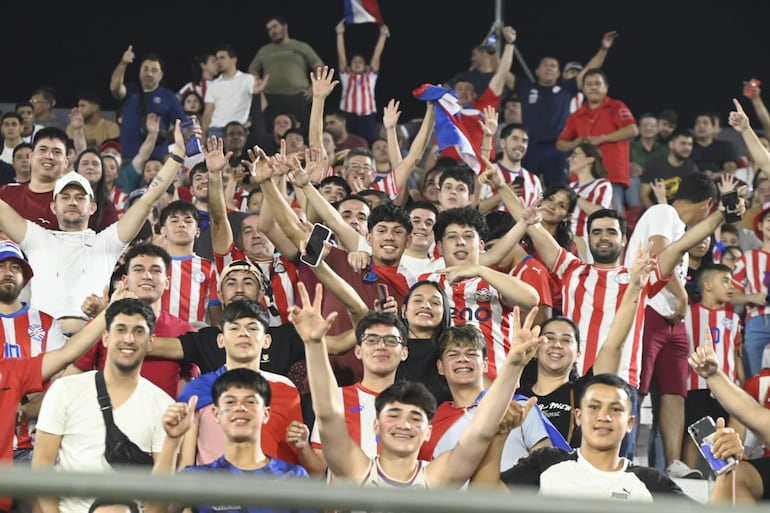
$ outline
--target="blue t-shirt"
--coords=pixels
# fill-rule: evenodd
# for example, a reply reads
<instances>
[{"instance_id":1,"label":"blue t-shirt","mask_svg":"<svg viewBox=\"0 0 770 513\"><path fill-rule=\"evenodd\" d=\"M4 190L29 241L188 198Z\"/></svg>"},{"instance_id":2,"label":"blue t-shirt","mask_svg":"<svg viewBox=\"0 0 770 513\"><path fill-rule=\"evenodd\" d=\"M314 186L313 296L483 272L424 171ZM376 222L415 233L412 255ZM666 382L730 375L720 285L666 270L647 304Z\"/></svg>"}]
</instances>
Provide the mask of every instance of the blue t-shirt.
<instances>
[{"instance_id":1,"label":"blue t-shirt","mask_svg":"<svg viewBox=\"0 0 770 513\"><path fill-rule=\"evenodd\" d=\"M162 133L159 137L151 156L155 158L161 158L168 153L168 136L172 134L176 119L184 120L185 116L180 102L174 92L164 87L159 87L151 92L144 93L145 107L143 111L140 107L141 89L137 84L128 84L126 88L127 92L122 104L122 120L120 134L120 142L123 159L130 159L134 157L146 136L145 125L145 116L149 113L156 113L160 118L160 128ZM161 136L166 133L166 137Z\"/></svg>"},{"instance_id":2,"label":"blue t-shirt","mask_svg":"<svg viewBox=\"0 0 770 513\"><path fill-rule=\"evenodd\" d=\"M259 469L253 470L243 470L230 464L223 456L209 464L184 467L181 472L193 472L198 473L205 472L228 473L242 475L251 475L259 478L274 479L292 479L296 478L307 479L309 475L304 468L279 459L271 458L267 465ZM239 505L201 505L192 509L198 513L220 513L227 512L250 513L284 513L284 510L263 509L256 507L243 507Z\"/></svg>"},{"instance_id":3,"label":"blue t-shirt","mask_svg":"<svg viewBox=\"0 0 770 513\"><path fill-rule=\"evenodd\" d=\"M521 103L523 124L527 127L530 143L555 143L563 129L570 112L570 101L578 92L576 79L561 81L551 86L544 86L520 77L516 77L515 89Z\"/></svg>"}]
</instances>

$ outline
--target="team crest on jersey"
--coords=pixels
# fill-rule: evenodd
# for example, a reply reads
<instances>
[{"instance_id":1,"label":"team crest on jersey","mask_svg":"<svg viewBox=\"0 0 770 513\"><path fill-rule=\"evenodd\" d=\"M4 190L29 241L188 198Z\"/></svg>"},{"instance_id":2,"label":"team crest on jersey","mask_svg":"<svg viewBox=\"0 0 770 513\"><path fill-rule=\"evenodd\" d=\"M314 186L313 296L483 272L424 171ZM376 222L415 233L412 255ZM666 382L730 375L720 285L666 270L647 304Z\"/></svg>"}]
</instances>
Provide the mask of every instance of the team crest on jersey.
<instances>
[{"instance_id":1,"label":"team crest on jersey","mask_svg":"<svg viewBox=\"0 0 770 513\"><path fill-rule=\"evenodd\" d=\"M37 324L32 324L28 327L27 331L30 338L36 341L42 341L45 337L47 333L45 329L41 325Z\"/></svg>"},{"instance_id":2,"label":"team crest on jersey","mask_svg":"<svg viewBox=\"0 0 770 513\"><path fill-rule=\"evenodd\" d=\"M197 283L203 283L205 279L205 274L201 271L196 271L194 272L193 272L191 277L194 282Z\"/></svg>"},{"instance_id":3,"label":"team crest on jersey","mask_svg":"<svg viewBox=\"0 0 770 513\"><path fill-rule=\"evenodd\" d=\"M492 298L492 294L490 289L486 287L475 290L475 300L478 302L490 302Z\"/></svg>"},{"instance_id":4,"label":"team crest on jersey","mask_svg":"<svg viewBox=\"0 0 770 513\"><path fill-rule=\"evenodd\" d=\"M270 358L269 354L265 353L262 353L261 357L262 363L269 363L270 359Z\"/></svg>"},{"instance_id":5,"label":"team crest on jersey","mask_svg":"<svg viewBox=\"0 0 770 513\"><path fill-rule=\"evenodd\" d=\"M630 274L627 272L623 272L616 275L615 275L614 279L618 284L623 285L630 283Z\"/></svg>"},{"instance_id":6,"label":"team crest on jersey","mask_svg":"<svg viewBox=\"0 0 770 513\"><path fill-rule=\"evenodd\" d=\"M733 320L730 318L723 318L721 322L722 325L725 330L733 330L734 326Z\"/></svg>"}]
</instances>

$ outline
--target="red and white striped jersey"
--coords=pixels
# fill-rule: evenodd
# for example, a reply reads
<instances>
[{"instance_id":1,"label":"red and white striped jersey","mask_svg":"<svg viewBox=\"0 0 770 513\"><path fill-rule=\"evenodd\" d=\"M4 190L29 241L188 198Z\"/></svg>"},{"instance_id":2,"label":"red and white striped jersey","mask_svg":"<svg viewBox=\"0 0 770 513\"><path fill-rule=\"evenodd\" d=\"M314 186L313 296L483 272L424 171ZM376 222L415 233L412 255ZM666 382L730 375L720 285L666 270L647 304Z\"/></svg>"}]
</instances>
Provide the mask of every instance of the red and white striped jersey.
<instances>
[{"instance_id":1,"label":"red and white striped jersey","mask_svg":"<svg viewBox=\"0 0 770 513\"><path fill-rule=\"evenodd\" d=\"M172 257L172 262L169 271L169 287L164 293L161 299L161 309L190 323L204 323L207 307L220 304L218 296L218 276L214 263L209 260L194 254L189 256L179 257Z\"/></svg>"},{"instance_id":2,"label":"red and white striped jersey","mask_svg":"<svg viewBox=\"0 0 770 513\"><path fill-rule=\"evenodd\" d=\"M765 409L770 409L770 368L764 368L759 373L746 380L743 389L762 405Z\"/></svg>"},{"instance_id":3,"label":"red and white striped jersey","mask_svg":"<svg viewBox=\"0 0 770 513\"><path fill-rule=\"evenodd\" d=\"M2 359L26 359L35 357L46 352L58 349L64 345L65 338L58 323L52 316L33 308L23 302L22 308L10 314L0 314L0 340L3 344L3 350ZM33 449L30 429L34 429L34 423L23 422L18 428L14 441L14 449Z\"/></svg>"},{"instance_id":4,"label":"red and white striped jersey","mask_svg":"<svg viewBox=\"0 0 770 513\"><path fill-rule=\"evenodd\" d=\"M562 310L564 316L571 319L579 326L581 355L577 363L578 370L582 376L593 366L597 355L607 336L612 322L619 307L631 277L629 270L625 267L621 266L610 269L601 269L583 262L572 254L562 249L554 267L554 273L562 280ZM618 375L634 387L638 387L641 367L641 356L644 310L646 302L644 297L638 306L635 320L624 344ZM648 285L646 297L650 297L664 286L665 282L661 281L654 286Z\"/></svg>"},{"instance_id":5,"label":"red and white striped jersey","mask_svg":"<svg viewBox=\"0 0 770 513\"><path fill-rule=\"evenodd\" d=\"M233 244L226 255L214 254L216 267L219 273L233 261L246 260L260 268L264 277L269 278L266 282L265 293L260 303L268 310L270 317L270 327L276 327L289 322L288 317L289 307L295 304L296 285L298 280L297 266L284 256L276 254L271 262L255 262L250 260L245 253Z\"/></svg>"},{"instance_id":6,"label":"red and white striped jersey","mask_svg":"<svg viewBox=\"0 0 770 513\"><path fill-rule=\"evenodd\" d=\"M579 196L596 205L602 208L611 208L612 202L612 183L605 179L600 178L579 186L578 181L572 181L569 185ZM577 206L574 210L572 216L572 230L575 236L587 237L587 226L588 214Z\"/></svg>"},{"instance_id":7,"label":"red and white striped jersey","mask_svg":"<svg viewBox=\"0 0 770 513\"><path fill-rule=\"evenodd\" d=\"M128 195L116 187L115 187L110 195L117 212L117 215L120 217L124 214L125 210L125 206L128 199Z\"/></svg>"},{"instance_id":8,"label":"red and white striped jersey","mask_svg":"<svg viewBox=\"0 0 770 513\"><path fill-rule=\"evenodd\" d=\"M523 177L524 181L522 198L525 206L531 206L538 200L543 193L542 185L538 177L524 168L515 171L505 167L501 162L496 163L502 174L506 184L510 184L519 176ZM486 184L483 184L480 191L480 199L483 200L490 198L496 193L495 189ZM502 201L498 205L497 210L503 211L507 211L507 209Z\"/></svg>"},{"instance_id":9,"label":"red and white striped jersey","mask_svg":"<svg viewBox=\"0 0 770 513\"><path fill-rule=\"evenodd\" d=\"M391 200L395 200L397 197L399 192L395 177L395 173L391 172L377 178L370 186L371 189L380 191L386 193Z\"/></svg>"},{"instance_id":10,"label":"red and white striped jersey","mask_svg":"<svg viewBox=\"0 0 770 513\"><path fill-rule=\"evenodd\" d=\"M704 329L708 325L714 344L714 348L718 361L721 362L723 372L735 383L737 377L735 362L735 347L741 336L741 327L739 314L735 313L733 305L727 304L723 309L712 309L700 303L689 306L685 317L685 326L690 346L690 355L702 345L705 336ZM688 383L688 390L700 390L709 388L708 383L690 368Z\"/></svg>"},{"instance_id":11,"label":"red and white striped jersey","mask_svg":"<svg viewBox=\"0 0 770 513\"><path fill-rule=\"evenodd\" d=\"M348 67L341 71L339 75L342 88L341 96L340 109L345 112L362 116L369 115L377 112L377 107L375 101L375 88L378 75L377 71L370 67L362 74L354 73Z\"/></svg>"},{"instance_id":12,"label":"red and white striped jersey","mask_svg":"<svg viewBox=\"0 0 770 513\"><path fill-rule=\"evenodd\" d=\"M513 317L512 308L504 302L502 297L495 288L486 281L478 277L470 278L454 284L448 282L445 274L430 273L420 276L418 280L430 280L438 283L443 289L449 301L450 310L452 317L452 324L457 325L469 322L477 326L483 334L487 344L488 366L487 376L493 379L497 376L497 369L503 365L510 347L511 340L513 335L512 321Z\"/></svg>"},{"instance_id":13,"label":"red and white striped jersey","mask_svg":"<svg viewBox=\"0 0 770 513\"><path fill-rule=\"evenodd\" d=\"M372 457L378 455L378 442L373 426L376 418L375 405L375 400L379 393L367 389L359 381L358 383L338 389L343 401L346 422L349 435L354 442L359 445L367 456ZM322 445L318 425L316 421L311 434L310 441L313 448L321 449Z\"/></svg>"},{"instance_id":14,"label":"red and white striped jersey","mask_svg":"<svg viewBox=\"0 0 770 513\"><path fill-rule=\"evenodd\" d=\"M519 279L535 288L539 294L540 300L539 304L553 307L553 300L551 290L551 284L550 275L545 265L531 255L528 255L508 273L512 276Z\"/></svg>"},{"instance_id":15,"label":"red and white striped jersey","mask_svg":"<svg viewBox=\"0 0 770 513\"><path fill-rule=\"evenodd\" d=\"M761 293L765 296L768 292L768 285L770 285L770 253L763 251L761 248L748 251L737 261L734 275L735 287L747 294ZM750 303L746 305L746 319L762 315L770 314L770 306L759 306Z\"/></svg>"}]
</instances>

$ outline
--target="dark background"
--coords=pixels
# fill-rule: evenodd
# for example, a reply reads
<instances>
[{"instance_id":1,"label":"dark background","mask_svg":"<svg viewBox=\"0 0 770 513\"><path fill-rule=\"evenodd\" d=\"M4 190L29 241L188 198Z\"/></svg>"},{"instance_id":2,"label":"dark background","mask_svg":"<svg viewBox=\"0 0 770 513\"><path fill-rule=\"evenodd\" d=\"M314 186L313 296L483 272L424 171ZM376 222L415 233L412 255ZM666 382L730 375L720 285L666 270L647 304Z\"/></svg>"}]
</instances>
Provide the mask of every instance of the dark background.
<instances>
[{"instance_id":1,"label":"dark background","mask_svg":"<svg viewBox=\"0 0 770 513\"><path fill-rule=\"evenodd\" d=\"M574 59L584 63L597 51L603 32L616 29L620 34L604 65L610 81L610 95L626 102L635 114L674 107L680 114L680 126L691 126L696 111L715 111L725 120L733 97L740 95L742 81L754 77L770 82L767 53L770 48L770 2L750 0L587 1L545 0L526 2L510 0L504 3L504 21L518 30L518 48L533 71L540 57L554 54L562 64ZM0 83L0 101L11 102L27 99L38 85L54 85L58 90L58 107L72 107L78 91L96 91L104 100L103 110L115 109L109 90L110 73L128 45L133 43L138 59L150 51L158 51L166 62L165 85L175 90L190 79L192 56L221 42L231 43L240 54L239 67L244 71L257 49L268 41L264 26L267 18L274 13L287 17L291 36L310 43L327 63L336 65L334 24L342 17L342 0L230 0L174 2L164 1L95 2L90 1L53 3L5 2L1 32L5 42L2 63L5 72ZM380 0L380 8L391 32L383 57L377 97L380 108L391 97L402 99L403 120L422 115L422 106L411 97L411 89L425 82L440 83L468 66L470 49L484 38L494 18L493 0ZM347 27L348 54L361 50L369 57L378 33L375 24ZM138 79L138 61L127 69L127 82ZM523 72L516 62L513 73Z\"/></svg>"}]
</instances>

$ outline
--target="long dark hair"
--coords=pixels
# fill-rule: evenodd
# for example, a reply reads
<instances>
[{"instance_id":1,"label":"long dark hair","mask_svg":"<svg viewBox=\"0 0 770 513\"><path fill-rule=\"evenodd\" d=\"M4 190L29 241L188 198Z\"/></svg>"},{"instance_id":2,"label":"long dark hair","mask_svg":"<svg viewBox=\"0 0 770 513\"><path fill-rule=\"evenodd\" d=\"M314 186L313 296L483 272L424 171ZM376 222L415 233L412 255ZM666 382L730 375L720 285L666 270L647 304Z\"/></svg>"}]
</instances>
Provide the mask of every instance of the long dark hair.
<instances>
[{"instance_id":1,"label":"long dark hair","mask_svg":"<svg viewBox=\"0 0 770 513\"><path fill-rule=\"evenodd\" d=\"M568 195L569 201L567 210L567 214L563 220L556 227L555 239L560 246L568 250L571 249L573 235L571 229L571 222L572 214L577 205L578 195L572 188L565 184L555 184L548 188L543 195L544 199L552 197L559 192L563 191Z\"/></svg>"},{"instance_id":2,"label":"long dark hair","mask_svg":"<svg viewBox=\"0 0 770 513\"><path fill-rule=\"evenodd\" d=\"M588 158L593 158L594 161L591 167L591 173L594 178L608 178L608 172L604 165L601 151L595 146L587 142L581 142L578 146Z\"/></svg>"},{"instance_id":3,"label":"long dark hair","mask_svg":"<svg viewBox=\"0 0 770 513\"><path fill-rule=\"evenodd\" d=\"M423 285L428 285L433 287L441 295L443 307L442 318L431 337L432 341L436 342L443 332L451 326L451 315L449 302L444 291L437 282L430 280L421 280L412 285L406 295L403 304L407 305L411 297L416 289ZM405 326L409 329L409 323L405 316L401 318Z\"/></svg>"},{"instance_id":4,"label":"long dark hair","mask_svg":"<svg viewBox=\"0 0 770 513\"><path fill-rule=\"evenodd\" d=\"M87 148L80 153L76 159L73 167L75 171L79 173L79 166L83 155L88 154L94 154L99 160L101 168L101 175L98 181L92 188L94 195L94 200L97 206L95 213L89 218L89 227L95 230L100 226L104 214L106 202L110 201L108 194L104 169L104 161L99 151L95 148Z\"/></svg>"}]
</instances>

